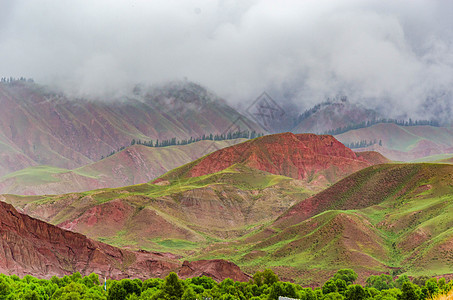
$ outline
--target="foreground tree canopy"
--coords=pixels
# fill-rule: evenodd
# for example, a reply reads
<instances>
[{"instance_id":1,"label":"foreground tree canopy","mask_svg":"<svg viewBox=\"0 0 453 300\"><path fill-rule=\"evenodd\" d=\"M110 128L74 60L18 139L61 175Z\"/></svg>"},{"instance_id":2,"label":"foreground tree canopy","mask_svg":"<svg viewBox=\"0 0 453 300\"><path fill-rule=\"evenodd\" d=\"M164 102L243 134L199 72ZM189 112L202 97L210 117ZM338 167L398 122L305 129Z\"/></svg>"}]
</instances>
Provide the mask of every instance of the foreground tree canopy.
<instances>
[{"instance_id":1,"label":"foreground tree canopy","mask_svg":"<svg viewBox=\"0 0 453 300\"><path fill-rule=\"evenodd\" d=\"M50 280L40 279L28 275L21 279L17 275L7 276L0 273L0 299L28 299L35 300L59 299L66 300L89 299L157 299L172 300L219 299L223 300L248 299L256 300L261 299L276 299L280 296L308 300L341 299L408 300L442 299L442 295L446 295L453 290L453 281L448 283L444 278L439 279L422 277L415 278L411 281L407 276L400 276L396 280L388 275L371 276L366 281L365 287L354 283L358 276L354 271L347 269L340 270L321 287L313 289L303 287L294 283L280 281L272 270L268 269L262 272L257 272L249 282L234 282L230 278L218 283L211 278L205 276L182 280L174 273L170 273L165 279L151 278L144 281L137 279L109 280L104 284L97 274L93 274L83 277L78 273L60 278L54 276Z\"/></svg>"}]
</instances>

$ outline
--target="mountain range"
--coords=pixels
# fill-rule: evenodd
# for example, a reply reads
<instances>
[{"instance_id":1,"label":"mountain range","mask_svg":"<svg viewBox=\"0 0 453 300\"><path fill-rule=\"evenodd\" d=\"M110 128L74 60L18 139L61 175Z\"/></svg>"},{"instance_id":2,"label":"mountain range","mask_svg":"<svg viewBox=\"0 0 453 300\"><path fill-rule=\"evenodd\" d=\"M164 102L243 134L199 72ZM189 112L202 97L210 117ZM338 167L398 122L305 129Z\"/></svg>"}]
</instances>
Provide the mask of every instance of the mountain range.
<instances>
[{"instance_id":1,"label":"mountain range","mask_svg":"<svg viewBox=\"0 0 453 300\"><path fill-rule=\"evenodd\" d=\"M46 165L62 168L71 169L95 162L113 151L130 144L132 140L150 141L176 138L178 140L201 137L205 134L222 134L239 130L259 131L260 127L229 106L221 99L199 85L189 82L175 82L160 86L136 91L129 96L116 99L84 99L72 98L50 88L27 82L15 81L11 83L0 83L0 145L1 156L0 165L0 176L31 166Z\"/></svg>"},{"instance_id":2,"label":"mountain range","mask_svg":"<svg viewBox=\"0 0 453 300\"><path fill-rule=\"evenodd\" d=\"M300 114L296 119L294 123L295 125L290 130L296 133L307 133L305 132L320 134L333 130L367 122L368 121L374 120L382 118L381 114L374 110L363 107L362 105L353 103L347 100L347 97L336 98L320 103Z\"/></svg>"},{"instance_id":3,"label":"mountain range","mask_svg":"<svg viewBox=\"0 0 453 300\"><path fill-rule=\"evenodd\" d=\"M452 164L453 130L433 124L377 122L378 113L342 99L323 103L298 117L293 131L248 139L204 140L188 143L175 143L190 138L243 130L260 132L260 127L202 86L186 81L148 88L138 87L128 96L114 99L76 99L30 82L0 83L0 103L7 109L0 111L0 216L0 272L47 277L79 271L84 274L99 272L113 278L164 276L173 270L185 277L207 275L219 280L228 277L247 282L250 274L270 267L283 279L318 287L338 269L353 268L362 279L372 274L451 276L453 259ZM174 139L171 146L153 147L143 142ZM316 135L322 130L341 132L336 135ZM402 163L402 161L434 161L438 163Z\"/></svg>"},{"instance_id":4,"label":"mountain range","mask_svg":"<svg viewBox=\"0 0 453 300\"><path fill-rule=\"evenodd\" d=\"M346 132L335 136L339 141L346 144L361 141L381 141L365 148L355 149L358 151L365 151L370 150L379 152L390 159L396 161L432 161L452 156L453 148L453 128L429 126L403 126L390 123L381 123L369 127L352 130Z\"/></svg>"}]
</instances>

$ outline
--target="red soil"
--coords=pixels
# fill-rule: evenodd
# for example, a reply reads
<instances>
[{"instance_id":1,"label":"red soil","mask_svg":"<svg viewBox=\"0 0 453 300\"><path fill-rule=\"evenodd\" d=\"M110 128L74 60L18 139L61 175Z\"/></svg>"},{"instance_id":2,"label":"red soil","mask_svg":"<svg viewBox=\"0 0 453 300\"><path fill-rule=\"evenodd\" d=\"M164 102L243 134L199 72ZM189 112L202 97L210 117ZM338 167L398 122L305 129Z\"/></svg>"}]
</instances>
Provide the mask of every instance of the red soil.
<instances>
[{"instance_id":1,"label":"red soil","mask_svg":"<svg viewBox=\"0 0 453 300\"><path fill-rule=\"evenodd\" d=\"M263 137L243 143L219 150L204 158L189 171L189 176L194 177L217 172L229 167L237 163L245 164L250 167L274 174L282 175L298 179L306 179L316 173L327 170L336 179L372 165L364 159L359 157L351 150L329 135L302 134L282 133Z\"/></svg>"}]
</instances>

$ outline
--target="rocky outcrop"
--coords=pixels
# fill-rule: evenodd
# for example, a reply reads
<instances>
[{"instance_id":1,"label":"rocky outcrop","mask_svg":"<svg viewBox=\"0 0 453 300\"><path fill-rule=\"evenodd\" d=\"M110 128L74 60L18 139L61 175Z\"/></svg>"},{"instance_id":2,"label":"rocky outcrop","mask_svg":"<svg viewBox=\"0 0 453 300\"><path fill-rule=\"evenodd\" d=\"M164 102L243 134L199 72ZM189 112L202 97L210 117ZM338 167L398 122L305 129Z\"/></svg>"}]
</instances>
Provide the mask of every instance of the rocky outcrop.
<instances>
[{"instance_id":1,"label":"rocky outcrop","mask_svg":"<svg viewBox=\"0 0 453 300\"><path fill-rule=\"evenodd\" d=\"M112 279L164 277L171 271L180 272L186 277L211 274L214 279L222 280L228 277L237 280L243 279L246 275L240 271L239 267L229 262L223 261L209 261L193 262L190 269L180 263L176 255L143 251L130 251L114 247L100 242L94 241L81 234L65 230L20 213L9 204L0 201L0 273L9 274L15 274L21 276L28 274L43 278L48 278L54 275L61 276L78 272L85 276L93 272Z\"/></svg>"}]
</instances>

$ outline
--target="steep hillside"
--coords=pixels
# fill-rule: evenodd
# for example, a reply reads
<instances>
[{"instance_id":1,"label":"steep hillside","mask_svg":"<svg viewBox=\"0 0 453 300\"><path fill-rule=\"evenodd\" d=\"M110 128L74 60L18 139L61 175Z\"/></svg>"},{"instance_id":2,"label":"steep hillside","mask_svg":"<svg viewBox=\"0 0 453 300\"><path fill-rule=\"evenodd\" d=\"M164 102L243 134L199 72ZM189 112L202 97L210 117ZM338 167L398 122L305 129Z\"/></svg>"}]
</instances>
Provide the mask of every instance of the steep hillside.
<instances>
[{"instance_id":1,"label":"steep hillside","mask_svg":"<svg viewBox=\"0 0 453 300\"><path fill-rule=\"evenodd\" d=\"M199 137L207 133L223 133L230 129L235 130L239 127L243 130L259 130L256 125L227 105L220 99L200 86L189 82L177 82L136 92L129 97L118 99L71 99L63 94L35 84L19 81L12 83L0 83L0 147L4 149L0 172L0 176L32 165L50 165L56 167L73 169L92 162L116 149L129 144L132 139L142 140Z\"/></svg>"},{"instance_id":2,"label":"steep hillside","mask_svg":"<svg viewBox=\"0 0 453 300\"><path fill-rule=\"evenodd\" d=\"M54 275L71 274L78 271L86 275L95 272L112 278L160 276L178 268L177 260L171 257L167 259L162 255L144 252L140 253L123 250L98 242L93 241L78 233L67 231L19 213L10 205L0 201L0 234L1 238L0 249L0 273L22 275L29 274L49 278Z\"/></svg>"},{"instance_id":3,"label":"steep hillside","mask_svg":"<svg viewBox=\"0 0 453 300\"><path fill-rule=\"evenodd\" d=\"M353 130L334 136L343 143L351 143L363 140L370 141L374 140L381 141L382 147L378 143L366 148L357 149L357 151L364 151L373 150L378 152L390 159L396 161L410 161L429 156L453 152L453 129L449 128L428 126L401 126L394 124L377 124L370 127Z\"/></svg>"},{"instance_id":4,"label":"steep hillside","mask_svg":"<svg viewBox=\"0 0 453 300\"><path fill-rule=\"evenodd\" d=\"M0 193L5 193L23 195L54 194L59 194L85 191L103 188L111 188L136 184L144 183L156 178L170 170L192 161L210 152L244 141L246 139L236 139L221 141L201 141L186 145L162 147L157 148L140 145L131 146L104 159L73 170L64 169L48 166L40 166L32 167L11 173L0 178Z\"/></svg>"},{"instance_id":5,"label":"steep hillside","mask_svg":"<svg viewBox=\"0 0 453 300\"><path fill-rule=\"evenodd\" d=\"M313 183L318 182L322 185L335 182L339 179L356 171L371 165L364 159L358 158L355 153L331 136L323 135L282 133L258 138L236 145L222 149L166 174L157 181L185 177L196 177L221 171L235 164L239 164L267 172Z\"/></svg>"},{"instance_id":6,"label":"steep hillside","mask_svg":"<svg viewBox=\"0 0 453 300\"><path fill-rule=\"evenodd\" d=\"M326 187L331 182L371 164L359 158L350 150L330 136L317 136L313 134L294 135L290 133L262 137L219 150L195 161L171 171L152 183L112 189L97 190L84 193L36 197L21 197L4 195L4 199L33 216L62 227L83 233L90 237L111 243L115 245L149 249L163 249L175 247L182 251L192 249L196 243L209 243L210 239L219 240L234 238L253 231L258 227L273 220L295 203Z\"/></svg>"},{"instance_id":7,"label":"steep hillside","mask_svg":"<svg viewBox=\"0 0 453 300\"><path fill-rule=\"evenodd\" d=\"M291 131L295 133L315 133L320 134L332 130L372 120L379 118L380 116L376 111L366 108L360 105L351 103L346 100L335 100L318 104L314 107L299 116L296 126Z\"/></svg>"},{"instance_id":8,"label":"steep hillside","mask_svg":"<svg viewBox=\"0 0 453 300\"><path fill-rule=\"evenodd\" d=\"M65 230L17 212L11 205L0 201L0 273L23 276L28 274L44 278L49 278L54 275L58 276L69 275L75 272L80 272L83 276L94 272L112 279L133 278L147 279L154 277L163 277L172 271L178 272L181 277L185 278L203 275L210 276L219 281L229 278L241 281L246 281L250 278L245 274L233 263L222 260L206 260L180 263L177 256L167 253L150 252L144 251L135 252L116 248L103 243L91 240L81 234Z\"/></svg>"},{"instance_id":9,"label":"steep hillside","mask_svg":"<svg viewBox=\"0 0 453 300\"><path fill-rule=\"evenodd\" d=\"M329 188L314 196L301 201L279 217L270 225L239 240L207 249L200 253L199 258L227 257L252 273L263 265L276 267L281 276L303 282L321 284L322 280L341 268L353 268L363 276L385 272L415 276L451 274L453 270L453 186L453 166L437 164L389 164L370 167L349 176Z\"/></svg>"}]
</instances>

